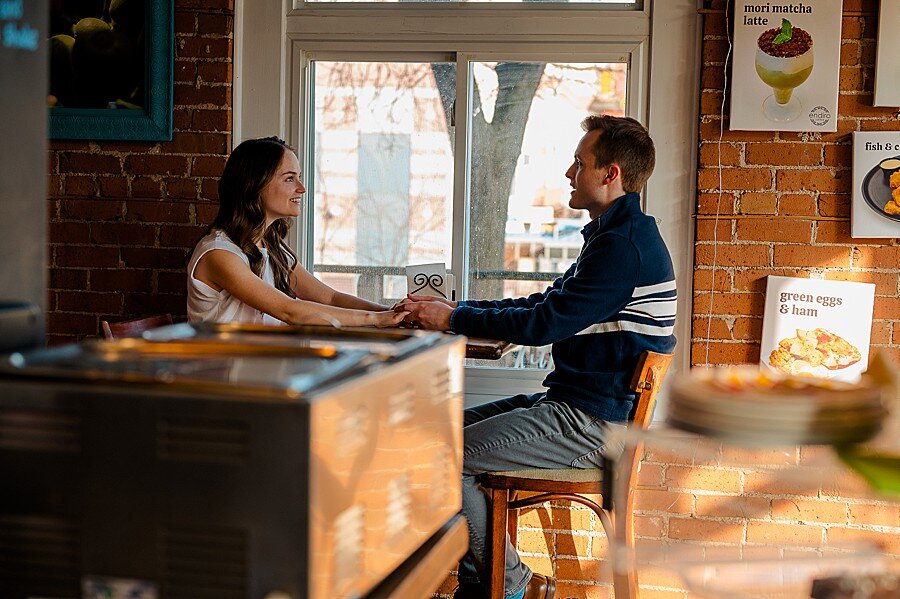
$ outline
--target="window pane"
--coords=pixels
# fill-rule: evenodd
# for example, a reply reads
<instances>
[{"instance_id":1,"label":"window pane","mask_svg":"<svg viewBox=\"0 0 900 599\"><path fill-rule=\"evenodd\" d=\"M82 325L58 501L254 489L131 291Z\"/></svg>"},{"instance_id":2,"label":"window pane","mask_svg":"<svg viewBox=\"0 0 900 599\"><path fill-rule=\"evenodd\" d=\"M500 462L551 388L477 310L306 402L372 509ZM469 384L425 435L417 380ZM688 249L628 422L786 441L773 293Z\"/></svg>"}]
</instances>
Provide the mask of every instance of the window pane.
<instances>
[{"instance_id":1,"label":"window pane","mask_svg":"<svg viewBox=\"0 0 900 599\"><path fill-rule=\"evenodd\" d=\"M469 298L485 299L520 296L545 289L555 276L564 272L576 259L583 241L580 231L589 219L588 213L568 208L570 186L565 174L571 164L576 146L583 133L579 122L589 113L625 114L626 65L622 63L475 62L471 64L473 92L471 153Z\"/></svg>"},{"instance_id":2,"label":"window pane","mask_svg":"<svg viewBox=\"0 0 900 599\"><path fill-rule=\"evenodd\" d=\"M455 65L451 63L378 63L315 61L313 94L316 138L311 190L315 213L313 262L315 275L335 288L378 302L389 303L406 295L405 265L438 261L450 265L451 247L453 179L453 128L448 124L455 96Z\"/></svg>"}]
</instances>

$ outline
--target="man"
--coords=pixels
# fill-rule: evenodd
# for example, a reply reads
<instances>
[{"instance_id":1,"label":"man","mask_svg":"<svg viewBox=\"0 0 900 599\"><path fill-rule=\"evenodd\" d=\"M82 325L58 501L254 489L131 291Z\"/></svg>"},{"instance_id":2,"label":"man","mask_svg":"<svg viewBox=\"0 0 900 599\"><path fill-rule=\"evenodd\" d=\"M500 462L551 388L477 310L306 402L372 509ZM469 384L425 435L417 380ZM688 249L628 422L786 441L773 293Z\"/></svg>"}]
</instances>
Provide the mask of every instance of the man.
<instances>
[{"instance_id":1,"label":"man","mask_svg":"<svg viewBox=\"0 0 900 599\"><path fill-rule=\"evenodd\" d=\"M555 369L545 378L546 393L516 396L466 410L464 421L463 510L469 522L470 551L460 565L458 599L486 596L477 579L487 580L485 562L489 531L489 499L476 480L483 472L536 468L595 467L600 464L604 422L629 420L634 398L628 386L639 356L645 349L665 353L673 351L676 292L672 261L653 218L642 213L639 194L655 165L655 147L645 128L634 119L605 115L587 117L581 124L585 131L566 175L572 188L569 207L587 210L592 220L582 230L585 241L577 261L544 292L517 299L452 302L431 297L410 297L395 309L410 311L407 321L431 330L448 330L469 336L502 339L519 344L537 346L551 343ZM530 572L508 541L505 574L507 597L518 599L553 599L555 592L554 579Z\"/></svg>"}]
</instances>

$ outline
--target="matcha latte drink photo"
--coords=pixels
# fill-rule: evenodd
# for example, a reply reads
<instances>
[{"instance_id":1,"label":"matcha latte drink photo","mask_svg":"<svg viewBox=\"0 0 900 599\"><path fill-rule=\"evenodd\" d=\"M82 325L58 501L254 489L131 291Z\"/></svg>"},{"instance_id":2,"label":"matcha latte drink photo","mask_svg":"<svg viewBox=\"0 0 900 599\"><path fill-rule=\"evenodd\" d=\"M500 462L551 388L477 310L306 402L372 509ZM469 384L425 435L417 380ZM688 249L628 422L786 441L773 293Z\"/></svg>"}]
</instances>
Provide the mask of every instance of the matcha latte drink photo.
<instances>
[{"instance_id":1,"label":"matcha latte drink photo","mask_svg":"<svg viewBox=\"0 0 900 599\"><path fill-rule=\"evenodd\" d=\"M762 1L746 0L735 5L729 128L733 130L835 132L837 128L842 14L842 0L770 0Z\"/></svg>"},{"instance_id":2,"label":"matcha latte drink photo","mask_svg":"<svg viewBox=\"0 0 900 599\"><path fill-rule=\"evenodd\" d=\"M763 101L763 112L768 119L777 122L788 122L797 119L801 113L801 103L793 95L794 89L803 84L809 77L813 69L813 40L808 32L798 27L794 27L789 20L783 18L781 27L766 30L757 39L756 70L761 80L771 87L774 92Z\"/></svg>"}]
</instances>

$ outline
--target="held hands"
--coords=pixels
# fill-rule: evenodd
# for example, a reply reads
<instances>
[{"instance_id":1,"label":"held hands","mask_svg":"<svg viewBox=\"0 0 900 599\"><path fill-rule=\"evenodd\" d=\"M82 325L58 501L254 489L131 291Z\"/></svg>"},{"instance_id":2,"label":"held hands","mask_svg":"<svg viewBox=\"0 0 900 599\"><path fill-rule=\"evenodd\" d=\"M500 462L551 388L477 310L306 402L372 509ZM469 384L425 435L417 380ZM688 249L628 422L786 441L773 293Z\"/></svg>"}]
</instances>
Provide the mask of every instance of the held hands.
<instances>
[{"instance_id":1,"label":"held hands","mask_svg":"<svg viewBox=\"0 0 900 599\"><path fill-rule=\"evenodd\" d=\"M405 314L404 323L430 330L445 331L450 329L450 317L457 304L446 299L429 296L409 296L394 306L394 310L398 313Z\"/></svg>"},{"instance_id":2,"label":"held hands","mask_svg":"<svg viewBox=\"0 0 900 599\"><path fill-rule=\"evenodd\" d=\"M449 300L443 297L426 295L415 295L407 294L406 298L397 303L391 308L395 310L400 306L406 305L411 302L437 302L442 303L454 309L458 306L458 302Z\"/></svg>"},{"instance_id":3,"label":"held hands","mask_svg":"<svg viewBox=\"0 0 900 599\"><path fill-rule=\"evenodd\" d=\"M391 310L375 312L371 312L373 321L372 324L379 328L397 327L401 325L405 319L410 313L404 309L399 310L401 311L393 311Z\"/></svg>"}]
</instances>

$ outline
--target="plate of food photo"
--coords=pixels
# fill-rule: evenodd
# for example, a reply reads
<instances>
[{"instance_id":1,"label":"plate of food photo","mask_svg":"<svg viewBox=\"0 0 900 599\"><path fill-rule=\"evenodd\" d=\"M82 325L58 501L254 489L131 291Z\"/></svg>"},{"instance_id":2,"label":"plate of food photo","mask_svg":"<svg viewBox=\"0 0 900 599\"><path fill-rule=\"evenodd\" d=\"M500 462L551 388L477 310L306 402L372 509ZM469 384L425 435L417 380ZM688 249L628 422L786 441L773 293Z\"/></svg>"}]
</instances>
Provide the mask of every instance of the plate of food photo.
<instances>
[{"instance_id":1,"label":"plate of food photo","mask_svg":"<svg viewBox=\"0 0 900 599\"><path fill-rule=\"evenodd\" d=\"M868 205L876 212L882 216L900 222L900 155L890 158L884 159L867 173L862 184L862 194Z\"/></svg>"}]
</instances>

